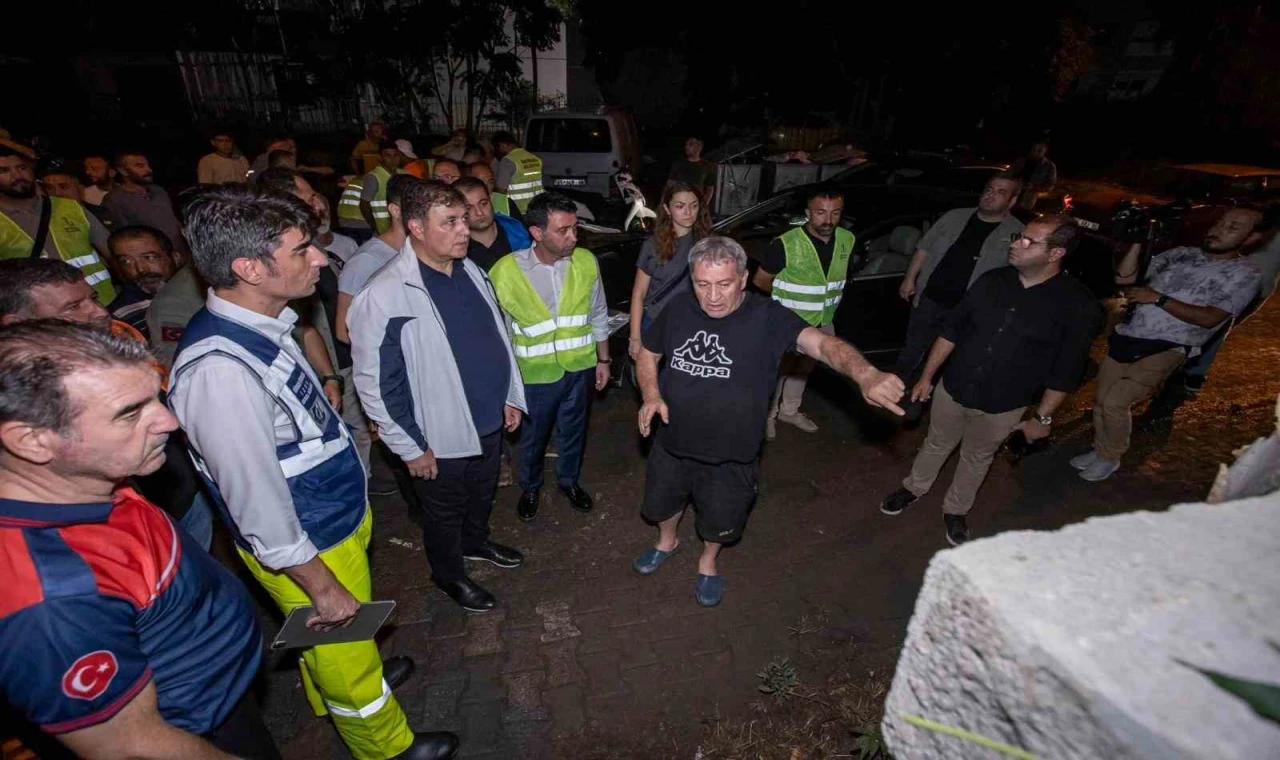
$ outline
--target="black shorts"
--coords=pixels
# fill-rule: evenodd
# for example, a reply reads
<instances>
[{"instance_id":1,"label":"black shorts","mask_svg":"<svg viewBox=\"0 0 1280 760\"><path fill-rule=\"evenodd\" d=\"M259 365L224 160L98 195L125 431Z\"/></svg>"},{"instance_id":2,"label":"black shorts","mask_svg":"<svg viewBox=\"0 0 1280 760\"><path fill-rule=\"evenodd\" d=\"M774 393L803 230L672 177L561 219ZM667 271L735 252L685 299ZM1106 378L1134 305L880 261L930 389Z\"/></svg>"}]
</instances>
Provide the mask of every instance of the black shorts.
<instances>
[{"instance_id":1,"label":"black shorts","mask_svg":"<svg viewBox=\"0 0 1280 760\"><path fill-rule=\"evenodd\" d=\"M732 462L712 464L673 455L660 445L654 444L648 459L642 515L649 521L660 522L675 516L692 500L696 515L696 530L705 541L717 543L732 543L740 539L756 494L757 467L755 463L745 464Z\"/></svg>"}]
</instances>

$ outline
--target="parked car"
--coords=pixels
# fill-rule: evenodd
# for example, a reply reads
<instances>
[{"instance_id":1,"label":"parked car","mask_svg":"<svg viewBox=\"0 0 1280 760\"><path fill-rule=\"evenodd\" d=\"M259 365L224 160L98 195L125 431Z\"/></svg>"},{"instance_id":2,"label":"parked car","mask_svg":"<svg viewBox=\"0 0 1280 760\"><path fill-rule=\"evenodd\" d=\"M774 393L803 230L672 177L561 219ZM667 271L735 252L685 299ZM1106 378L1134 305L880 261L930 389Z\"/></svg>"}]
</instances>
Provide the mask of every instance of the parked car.
<instances>
[{"instance_id":1,"label":"parked car","mask_svg":"<svg viewBox=\"0 0 1280 760\"><path fill-rule=\"evenodd\" d=\"M922 235L944 211L977 203L976 192L911 185L862 184L863 173L852 171L845 180L832 182L845 192L845 213L841 224L856 235L855 257L850 267L849 282L835 320L836 332L873 358L888 361L904 344L909 305L898 296L898 287ZM794 226L804 224L805 187L789 190L714 225L715 232L737 239L746 248L753 271L770 241ZM628 311L636 261L645 236L636 234L596 235L580 229L580 243L594 252L599 260L606 299L612 311ZM627 367L625 329L614 335L613 352L619 367ZM869 174L865 177L875 180L879 175Z\"/></svg>"},{"instance_id":2,"label":"parked car","mask_svg":"<svg viewBox=\"0 0 1280 760\"><path fill-rule=\"evenodd\" d=\"M614 108L603 108L593 111L563 111L541 112L530 117L526 125L524 147L543 161L543 185L548 189L567 189L585 191L607 196L614 192L613 175L620 171L630 172L634 176L639 172L641 159L638 131L628 112Z\"/></svg>"}]
</instances>

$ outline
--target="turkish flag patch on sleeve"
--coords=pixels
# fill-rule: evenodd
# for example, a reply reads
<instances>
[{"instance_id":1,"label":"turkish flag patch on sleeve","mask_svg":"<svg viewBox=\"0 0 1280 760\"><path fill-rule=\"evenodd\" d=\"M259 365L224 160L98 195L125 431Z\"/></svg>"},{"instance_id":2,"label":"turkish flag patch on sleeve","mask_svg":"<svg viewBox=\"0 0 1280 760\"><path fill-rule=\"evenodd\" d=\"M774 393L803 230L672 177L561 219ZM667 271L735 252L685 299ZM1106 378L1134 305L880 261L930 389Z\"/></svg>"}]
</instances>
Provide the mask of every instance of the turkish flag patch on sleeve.
<instances>
[{"instance_id":1,"label":"turkish flag patch on sleeve","mask_svg":"<svg viewBox=\"0 0 1280 760\"><path fill-rule=\"evenodd\" d=\"M185 330L185 326L165 325L161 325L161 339L165 342L170 342L175 343L180 342Z\"/></svg>"},{"instance_id":2,"label":"turkish flag patch on sleeve","mask_svg":"<svg viewBox=\"0 0 1280 760\"><path fill-rule=\"evenodd\" d=\"M82 656L73 663L63 676L61 686L63 693L70 698L88 700L93 700L105 692L118 671L118 663L113 653L105 650L99 650Z\"/></svg>"}]
</instances>

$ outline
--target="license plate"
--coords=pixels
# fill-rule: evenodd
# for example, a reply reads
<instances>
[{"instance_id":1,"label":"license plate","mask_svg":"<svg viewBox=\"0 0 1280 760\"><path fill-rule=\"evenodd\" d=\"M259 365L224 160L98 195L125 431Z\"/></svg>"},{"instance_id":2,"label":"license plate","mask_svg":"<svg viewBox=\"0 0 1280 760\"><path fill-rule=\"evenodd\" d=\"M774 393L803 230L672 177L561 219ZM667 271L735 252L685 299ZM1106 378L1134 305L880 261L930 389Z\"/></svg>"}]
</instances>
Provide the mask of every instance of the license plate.
<instances>
[{"instance_id":1,"label":"license plate","mask_svg":"<svg viewBox=\"0 0 1280 760\"><path fill-rule=\"evenodd\" d=\"M562 187L585 187L588 181L584 178L556 178L552 180L552 185Z\"/></svg>"},{"instance_id":2,"label":"license plate","mask_svg":"<svg viewBox=\"0 0 1280 760\"><path fill-rule=\"evenodd\" d=\"M1100 229L1100 224L1095 222L1077 218L1076 221L1079 227L1092 231L1096 231Z\"/></svg>"}]
</instances>

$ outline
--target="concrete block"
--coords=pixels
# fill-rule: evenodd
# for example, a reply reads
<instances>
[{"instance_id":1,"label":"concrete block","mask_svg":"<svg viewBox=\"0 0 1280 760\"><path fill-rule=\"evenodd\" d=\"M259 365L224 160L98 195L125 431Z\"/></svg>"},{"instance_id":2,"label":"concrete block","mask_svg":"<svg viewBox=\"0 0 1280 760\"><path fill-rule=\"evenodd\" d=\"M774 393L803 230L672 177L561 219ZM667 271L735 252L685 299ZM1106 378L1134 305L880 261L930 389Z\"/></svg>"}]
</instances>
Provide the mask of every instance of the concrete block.
<instances>
[{"instance_id":1,"label":"concrete block","mask_svg":"<svg viewBox=\"0 0 1280 760\"><path fill-rule=\"evenodd\" d=\"M1280 640L1280 494L1225 503L1178 505L1163 513L1141 512L1094 519L1053 532L1011 532L938 553L929 566L886 704L883 728L888 746L896 759L1001 757L981 746L911 726L901 716L917 715L1022 748L1042 758L1255 760L1280 757L1280 727L1257 716L1247 705L1178 661L1248 679L1280 684L1280 654L1267 642Z\"/></svg>"}]
</instances>

